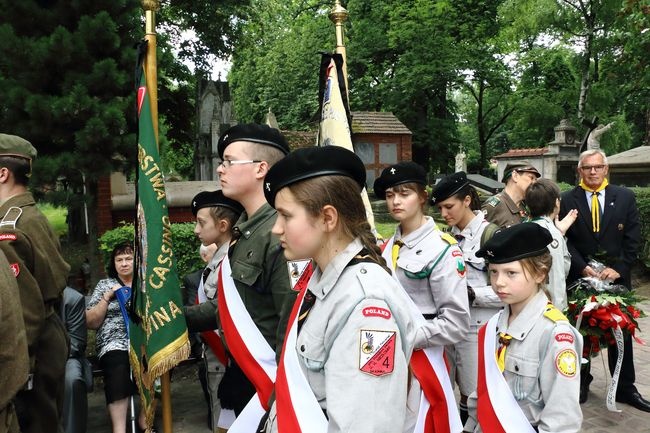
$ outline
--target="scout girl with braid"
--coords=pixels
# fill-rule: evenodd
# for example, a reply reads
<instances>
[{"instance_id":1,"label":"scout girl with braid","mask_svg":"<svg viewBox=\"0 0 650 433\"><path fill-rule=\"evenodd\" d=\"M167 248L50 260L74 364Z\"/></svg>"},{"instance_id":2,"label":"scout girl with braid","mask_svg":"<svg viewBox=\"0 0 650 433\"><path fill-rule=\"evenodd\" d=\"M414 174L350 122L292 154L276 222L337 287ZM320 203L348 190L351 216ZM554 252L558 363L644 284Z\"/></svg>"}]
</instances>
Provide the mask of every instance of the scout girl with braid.
<instances>
[{"instance_id":1,"label":"scout girl with braid","mask_svg":"<svg viewBox=\"0 0 650 433\"><path fill-rule=\"evenodd\" d=\"M521 433L569 433L581 431L582 414L579 403L580 373L580 355L582 351L582 337L559 310L551 304L544 289L552 261L548 246L553 239L548 230L535 223L522 223L499 231L477 252L477 256L485 258L488 263L492 288L506 306L503 310L495 315L479 332L479 362L477 391L469 397L470 417L464 428L464 432L498 432L509 431Z\"/></svg>"},{"instance_id":2,"label":"scout girl with braid","mask_svg":"<svg viewBox=\"0 0 650 433\"><path fill-rule=\"evenodd\" d=\"M365 166L354 153L339 147L299 148L272 167L265 179L264 190L268 202L277 209L278 217L272 231L278 236L288 261L313 257L314 272L301 291L290 317L275 386L276 399L262 428L266 432L297 432L322 433L326 432L385 433L401 432L404 426L408 380L408 364L412 351L417 317L411 314L413 307L408 297L391 277L370 230L360 193L365 184Z\"/></svg>"}]
</instances>

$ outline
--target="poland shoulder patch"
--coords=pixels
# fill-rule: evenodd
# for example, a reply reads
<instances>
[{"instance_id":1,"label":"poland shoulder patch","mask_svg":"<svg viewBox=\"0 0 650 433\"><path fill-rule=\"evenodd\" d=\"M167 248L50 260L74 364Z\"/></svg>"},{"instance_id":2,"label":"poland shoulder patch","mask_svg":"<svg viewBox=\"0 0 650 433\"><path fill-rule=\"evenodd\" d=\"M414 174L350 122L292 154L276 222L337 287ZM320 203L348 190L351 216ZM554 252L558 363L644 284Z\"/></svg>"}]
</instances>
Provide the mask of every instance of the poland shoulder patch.
<instances>
[{"instance_id":1,"label":"poland shoulder patch","mask_svg":"<svg viewBox=\"0 0 650 433\"><path fill-rule=\"evenodd\" d=\"M359 361L359 370L365 373L376 376L382 376L392 373L394 369L394 362L396 346L396 331L390 331L360 330Z\"/></svg>"}]
</instances>

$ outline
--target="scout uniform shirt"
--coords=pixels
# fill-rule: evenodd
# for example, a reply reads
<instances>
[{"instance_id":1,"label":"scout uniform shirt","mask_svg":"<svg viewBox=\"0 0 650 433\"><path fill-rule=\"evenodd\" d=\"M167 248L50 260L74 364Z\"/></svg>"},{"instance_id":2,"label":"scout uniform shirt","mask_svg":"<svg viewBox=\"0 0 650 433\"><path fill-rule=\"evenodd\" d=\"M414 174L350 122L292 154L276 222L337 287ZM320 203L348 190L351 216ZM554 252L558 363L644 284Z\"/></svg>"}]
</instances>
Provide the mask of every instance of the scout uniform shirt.
<instances>
[{"instance_id":1,"label":"scout uniform shirt","mask_svg":"<svg viewBox=\"0 0 650 433\"><path fill-rule=\"evenodd\" d=\"M316 268L307 288L317 298L298 334L295 348L304 374L312 391L328 419L328 433L348 432L361 433L392 433L404 431L408 377L408 365L413 347L416 326L423 319L413 316L413 303L383 267L373 262L363 261L350 263L362 250L362 242L357 238L332 260L322 273ZM276 407L273 403L266 432L278 432ZM372 358L380 354L384 357L376 361Z\"/></svg>"},{"instance_id":2,"label":"scout uniform shirt","mask_svg":"<svg viewBox=\"0 0 650 433\"><path fill-rule=\"evenodd\" d=\"M476 253L480 248L481 238L485 229L489 224L481 211L475 211L475 216L462 231L454 225L451 229L452 233L456 238L462 251L467 271L466 280L468 288L472 288L474 292L475 298L473 302L470 306L470 326L479 327L486 323L503 305L498 297L491 288L487 272L487 265L483 258L476 257Z\"/></svg>"},{"instance_id":3,"label":"scout uniform shirt","mask_svg":"<svg viewBox=\"0 0 650 433\"><path fill-rule=\"evenodd\" d=\"M580 372L580 355L582 351L582 336L548 300L543 291L539 291L529 302L515 319L508 325L510 309L506 308L501 312L497 327L497 332L507 333L512 339L506 349L504 377L514 397L529 422L541 433L561 432L566 433L580 432L582 414L579 402ZM476 422L476 392L469 398L470 418L464 427L464 431L483 432ZM493 337L499 339L499 333Z\"/></svg>"},{"instance_id":4,"label":"scout uniform shirt","mask_svg":"<svg viewBox=\"0 0 650 433\"><path fill-rule=\"evenodd\" d=\"M523 201L517 206L510 196L504 190L487 199L483 205L482 208L487 220L503 228L509 227L513 225L528 221L528 211Z\"/></svg>"},{"instance_id":5,"label":"scout uniform shirt","mask_svg":"<svg viewBox=\"0 0 650 433\"><path fill-rule=\"evenodd\" d=\"M403 241L404 245L400 248L395 270L393 274L427 320L426 324L418 331L416 348L447 345L463 340L469 328L469 311L466 280L465 279L466 270L461 251L453 237L440 231L431 217L427 216L425 224L402 238L400 227L396 229L394 239ZM392 263L391 252L387 247L382 254L387 262Z\"/></svg>"},{"instance_id":6,"label":"scout uniform shirt","mask_svg":"<svg viewBox=\"0 0 650 433\"><path fill-rule=\"evenodd\" d=\"M563 312L568 307L566 288L566 279L569 273L571 262L571 255L568 249L567 243L561 231L557 228L552 220L549 217L545 216L531 220L550 231L553 241L548 246L552 259L552 265L549 274L549 281L547 287L552 303Z\"/></svg>"}]
</instances>

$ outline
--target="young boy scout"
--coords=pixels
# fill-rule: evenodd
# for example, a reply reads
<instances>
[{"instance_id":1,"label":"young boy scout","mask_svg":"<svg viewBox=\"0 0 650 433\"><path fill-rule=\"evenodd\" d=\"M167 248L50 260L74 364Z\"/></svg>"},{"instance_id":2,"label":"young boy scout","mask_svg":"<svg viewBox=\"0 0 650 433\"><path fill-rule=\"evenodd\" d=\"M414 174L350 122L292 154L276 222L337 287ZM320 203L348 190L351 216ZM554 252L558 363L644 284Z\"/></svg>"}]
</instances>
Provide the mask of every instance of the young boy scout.
<instances>
[{"instance_id":1,"label":"young boy scout","mask_svg":"<svg viewBox=\"0 0 650 433\"><path fill-rule=\"evenodd\" d=\"M263 190L265 177L270 167L285 156L289 151L288 144L279 131L265 125L249 124L239 124L224 132L218 143L218 152L222 161L217 170L224 195L238 202L244 207L244 211L235 225L233 240L228 254L235 286L252 320L270 346L280 354L289 312L295 298L295 292L291 292L286 260L281 251L278 239L272 236L271 231L276 219L276 211L266 201ZM233 409L237 415L256 392L246 375L232 359L218 389L222 408ZM202 314L205 319L201 327L190 331L214 329L217 319L213 308ZM200 318L187 316L188 322L198 323Z\"/></svg>"},{"instance_id":2,"label":"young boy scout","mask_svg":"<svg viewBox=\"0 0 650 433\"><path fill-rule=\"evenodd\" d=\"M68 355L67 335L56 310L66 283L66 279L70 268L61 255L59 242L46 218L37 208L33 196L26 190L31 171L32 161L36 156L36 149L27 141L15 135L0 134L0 248L4 253L17 280L28 344L30 377L26 386L16 396L15 403L21 431L25 433L62 432L60 420L63 396L65 368Z\"/></svg>"}]
</instances>

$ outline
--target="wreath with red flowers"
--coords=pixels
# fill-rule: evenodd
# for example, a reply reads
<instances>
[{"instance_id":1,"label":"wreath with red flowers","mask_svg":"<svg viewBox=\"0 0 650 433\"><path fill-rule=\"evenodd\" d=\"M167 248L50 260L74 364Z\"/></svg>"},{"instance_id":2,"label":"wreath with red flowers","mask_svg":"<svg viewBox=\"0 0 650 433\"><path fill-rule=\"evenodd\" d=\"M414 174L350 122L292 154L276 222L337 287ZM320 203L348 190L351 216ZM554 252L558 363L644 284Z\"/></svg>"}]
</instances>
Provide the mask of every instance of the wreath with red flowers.
<instances>
[{"instance_id":1,"label":"wreath with red flowers","mask_svg":"<svg viewBox=\"0 0 650 433\"><path fill-rule=\"evenodd\" d=\"M579 331L583 336L584 343L583 348L583 357L588 359L597 355L601 349L616 343L613 331L618 325L625 336L630 335L639 342L641 341L635 336L638 325L637 318L645 317L645 313L636 305L644 299L637 296L622 285L607 285L596 288L588 279L582 278L568 290L568 306L566 314L570 322L576 327L580 319Z\"/></svg>"}]
</instances>

